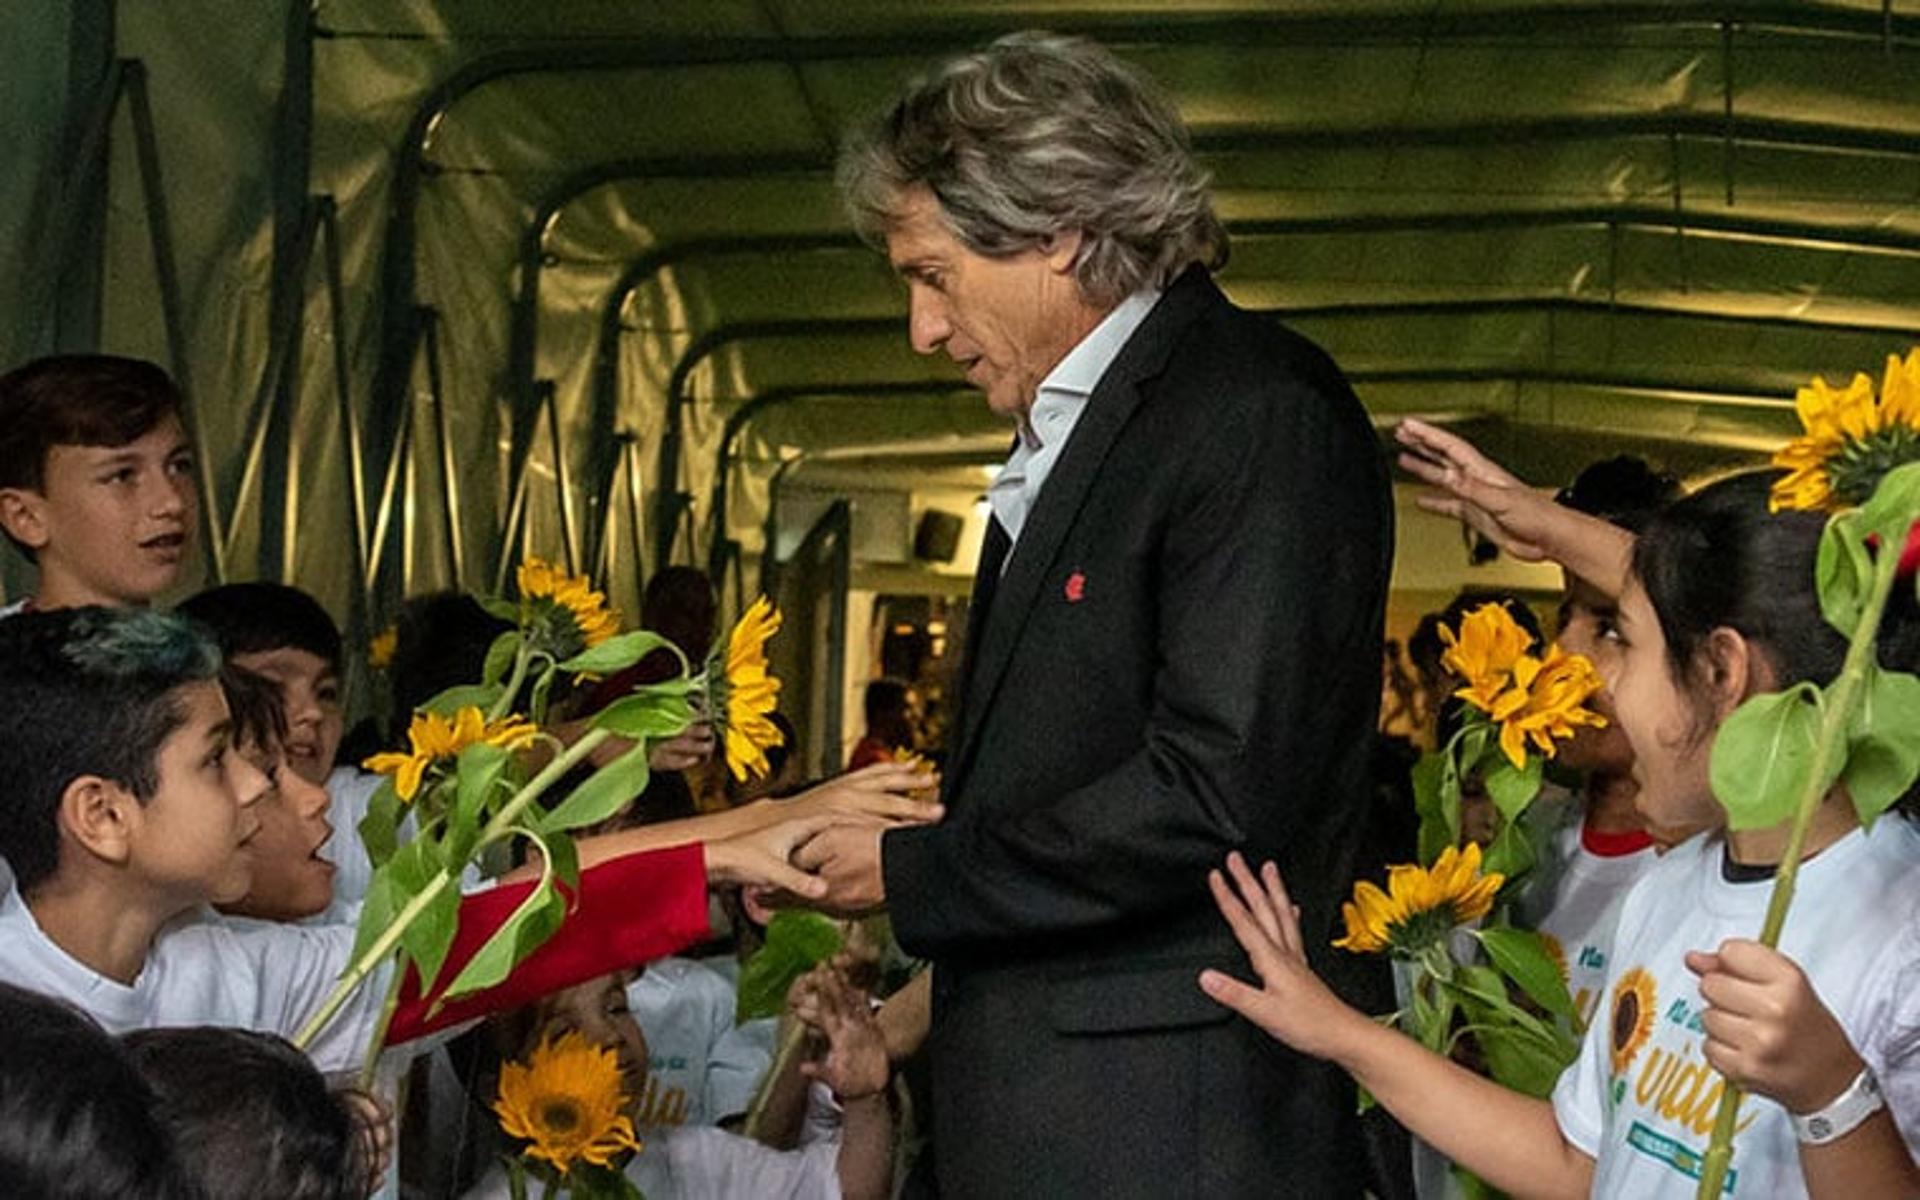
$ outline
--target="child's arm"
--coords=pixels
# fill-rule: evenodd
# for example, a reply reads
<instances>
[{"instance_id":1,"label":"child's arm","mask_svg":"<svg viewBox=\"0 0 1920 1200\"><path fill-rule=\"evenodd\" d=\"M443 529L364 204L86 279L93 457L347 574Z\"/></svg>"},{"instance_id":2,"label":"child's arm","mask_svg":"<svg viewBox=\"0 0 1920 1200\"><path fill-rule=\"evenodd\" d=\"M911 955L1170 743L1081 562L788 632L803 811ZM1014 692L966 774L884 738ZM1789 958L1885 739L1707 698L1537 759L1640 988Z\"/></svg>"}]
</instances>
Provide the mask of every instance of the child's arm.
<instances>
[{"instance_id":1,"label":"child's arm","mask_svg":"<svg viewBox=\"0 0 1920 1200\"><path fill-rule=\"evenodd\" d=\"M1776 950L1746 939L1729 939L1714 953L1689 953L1686 965L1701 977L1700 992L1709 1005L1702 1019L1706 1036L1703 1053L1712 1066L1740 1086L1773 1099L1794 1114L1808 1114L1827 1107L1847 1089L1866 1064L1798 966ZM1888 1107L1883 1107L1851 1132L1825 1144L1800 1146L1800 1163L1809 1194L1817 1200L1863 1196L1920 1196L1920 1173Z\"/></svg>"},{"instance_id":2,"label":"child's arm","mask_svg":"<svg viewBox=\"0 0 1920 1200\"><path fill-rule=\"evenodd\" d=\"M1549 1103L1516 1093L1477 1075L1365 1016L1338 999L1307 965L1296 914L1275 866L1265 865L1263 888L1236 852L1227 861L1240 893L1236 895L1217 870L1209 875L1215 899L1263 983L1258 989L1214 970L1201 973L1200 985L1211 996L1298 1051L1334 1061L1348 1072L1413 1133L1496 1188L1518 1196L1587 1197L1592 1185L1593 1159L1564 1139Z\"/></svg>"},{"instance_id":3,"label":"child's arm","mask_svg":"<svg viewBox=\"0 0 1920 1200\"><path fill-rule=\"evenodd\" d=\"M1395 435L1403 450L1398 460L1401 467L1444 494L1420 498L1419 507L1458 519L1484 535L1517 558L1527 561L1551 560L1615 599L1624 589L1632 555L1633 535L1613 525L1555 502L1547 495L1530 487L1485 456L1462 437L1410 417L1396 426Z\"/></svg>"},{"instance_id":4,"label":"child's arm","mask_svg":"<svg viewBox=\"0 0 1920 1200\"><path fill-rule=\"evenodd\" d=\"M929 786L929 777L923 769L909 764L886 763L835 777L787 800L763 800L720 812L643 826L581 840L577 845L582 866L633 852L683 845L698 841L714 842L761 831L781 822L830 818L850 823L921 824L939 820L942 809L911 798L913 793Z\"/></svg>"},{"instance_id":5,"label":"child's arm","mask_svg":"<svg viewBox=\"0 0 1920 1200\"><path fill-rule=\"evenodd\" d=\"M827 1038L825 1057L802 1065L802 1073L829 1085L842 1107L841 1141L837 1163L842 1194L845 1200L884 1200L890 1194L892 1157L892 1116L886 1091L891 1075L886 1043L865 992L853 987L837 968L829 967L806 978L795 999L794 1015Z\"/></svg>"}]
</instances>

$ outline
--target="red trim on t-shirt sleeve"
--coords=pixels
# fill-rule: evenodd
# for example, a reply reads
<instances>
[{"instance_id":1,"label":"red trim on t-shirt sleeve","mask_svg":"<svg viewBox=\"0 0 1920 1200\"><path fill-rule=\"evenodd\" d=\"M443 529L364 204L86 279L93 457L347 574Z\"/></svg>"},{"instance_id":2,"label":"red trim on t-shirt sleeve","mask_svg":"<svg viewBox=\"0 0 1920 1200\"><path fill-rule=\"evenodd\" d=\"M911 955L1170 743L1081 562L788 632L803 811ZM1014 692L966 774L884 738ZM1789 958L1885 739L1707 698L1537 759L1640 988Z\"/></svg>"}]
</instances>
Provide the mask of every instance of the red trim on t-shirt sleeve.
<instances>
[{"instance_id":1,"label":"red trim on t-shirt sleeve","mask_svg":"<svg viewBox=\"0 0 1920 1200\"><path fill-rule=\"evenodd\" d=\"M1622 857L1642 851L1654 845L1652 837L1645 830L1630 830L1618 832L1605 832L1594 829L1591 825L1582 825L1581 840L1584 849L1597 857L1607 858Z\"/></svg>"},{"instance_id":2,"label":"red trim on t-shirt sleeve","mask_svg":"<svg viewBox=\"0 0 1920 1200\"><path fill-rule=\"evenodd\" d=\"M387 1044L398 1044L451 1025L523 1005L546 994L667 955L706 938L709 931L704 849L697 844L625 855L584 870L571 910L557 932L496 986L447 1002L429 1016L432 1000L421 997L417 974L410 970L388 1034ZM532 881L503 885L464 898L460 906L458 928L440 977L443 990L532 891Z\"/></svg>"}]
</instances>

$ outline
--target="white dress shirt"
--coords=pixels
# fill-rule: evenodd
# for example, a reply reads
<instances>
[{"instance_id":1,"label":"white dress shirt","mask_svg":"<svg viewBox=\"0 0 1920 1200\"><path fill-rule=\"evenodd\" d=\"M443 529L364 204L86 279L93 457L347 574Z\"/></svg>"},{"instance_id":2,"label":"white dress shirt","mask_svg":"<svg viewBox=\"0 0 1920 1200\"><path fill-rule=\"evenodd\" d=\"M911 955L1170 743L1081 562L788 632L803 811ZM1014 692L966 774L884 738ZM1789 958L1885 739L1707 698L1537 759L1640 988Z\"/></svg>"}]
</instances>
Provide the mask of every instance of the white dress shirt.
<instances>
[{"instance_id":1,"label":"white dress shirt","mask_svg":"<svg viewBox=\"0 0 1920 1200\"><path fill-rule=\"evenodd\" d=\"M1025 519L1031 511L1046 479L1073 432L1092 392L1159 298L1161 290L1147 287L1123 300L1053 368L1039 386L1032 408L1020 425L1018 441L1001 472L987 490L989 503L1012 543L1017 543Z\"/></svg>"}]
</instances>

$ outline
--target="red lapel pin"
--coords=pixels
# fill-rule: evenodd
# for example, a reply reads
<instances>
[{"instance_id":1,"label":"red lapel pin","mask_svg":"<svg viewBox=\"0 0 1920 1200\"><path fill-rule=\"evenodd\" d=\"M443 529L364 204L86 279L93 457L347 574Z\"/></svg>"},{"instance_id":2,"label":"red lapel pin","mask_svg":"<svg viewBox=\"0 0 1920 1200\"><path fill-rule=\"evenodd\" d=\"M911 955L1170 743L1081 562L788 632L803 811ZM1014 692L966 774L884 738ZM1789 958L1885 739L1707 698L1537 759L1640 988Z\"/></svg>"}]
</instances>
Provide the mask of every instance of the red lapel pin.
<instances>
[{"instance_id":1,"label":"red lapel pin","mask_svg":"<svg viewBox=\"0 0 1920 1200\"><path fill-rule=\"evenodd\" d=\"M1065 599L1070 603L1080 603L1084 598L1085 593L1086 577L1083 572L1076 570L1067 578L1064 588Z\"/></svg>"}]
</instances>

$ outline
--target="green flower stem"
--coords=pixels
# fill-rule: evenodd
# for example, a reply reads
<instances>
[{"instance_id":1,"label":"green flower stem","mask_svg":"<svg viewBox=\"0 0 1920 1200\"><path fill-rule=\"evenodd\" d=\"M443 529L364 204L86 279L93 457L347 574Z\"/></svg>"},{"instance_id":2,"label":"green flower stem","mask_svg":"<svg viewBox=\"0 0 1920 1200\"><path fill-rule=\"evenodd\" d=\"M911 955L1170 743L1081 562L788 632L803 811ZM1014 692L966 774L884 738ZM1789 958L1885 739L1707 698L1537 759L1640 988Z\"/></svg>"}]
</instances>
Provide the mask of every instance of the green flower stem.
<instances>
[{"instance_id":1,"label":"green flower stem","mask_svg":"<svg viewBox=\"0 0 1920 1200\"><path fill-rule=\"evenodd\" d=\"M1797 806L1782 859L1779 864L1759 940L1769 948L1776 948L1792 901L1806 835L1828 789L1824 782L1837 748L1844 746L1869 667L1874 663L1878 630L1897 575L1900 545L1884 545L1876 559L1873 587L1853 634L1840 676L1825 690L1822 723L1809 773ZM1731 1164L1733 1132L1744 1090L1727 1080L1702 1168L1696 1200L1718 1200L1722 1193L1725 1175Z\"/></svg>"},{"instance_id":2,"label":"green flower stem","mask_svg":"<svg viewBox=\"0 0 1920 1200\"><path fill-rule=\"evenodd\" d=\"M758 1141L773 1097L781 1079L789 1072L805 1047L808 1031L806 1026L796 1018L791 1017L777 1048L775 1057L751 1103L742 1128L743 1136ZM840 934L841 946L845 947L853 932L853 919L841 919L834 922Z\"/></svg>"},{"instance_id":3,"label":"green flower stem","mask_svg":"<svg viewBox=\"0 0 1920 1200\"><path fill-rule=\"evenodd\" d=\"M524 683L532 657L531 649L527 639L523 634L516 651L514 663L502 693L486 715L486 721L490 723L503 717L510 711L514 699Z\"/></svg>"},{"instance_id":4,"label":"green flower stem","mask_svg":"<svg viewBox=\"0 0 1920 1200\"><path fill-rule=\"evenodd\" d=\"M370 1094L375 1086L377 1069L382 1049L398 1003L400 988L404 978L404 972L397 970L392 973L380 1013L366 1050L359 1079L359 1089Z\"/></svg>"},{"instance_id":5,"label":"green flower stem","mask_svg":"<svg viewBox=\"0 0 1920 1200\"><path fill-rule=\"evenodd\" d=\"M407 904L368 950L348 968L324 1002L293 1039L294 1047L305 1050L376 967L398 946L403 934L440 893L453 884L465 863L445 865ZM538 797L612 735L605 729L591 729L564 753L554 759L530 781L490 820L475 842L475 851L505 835Z\"/></svg>"}]
</instances>

